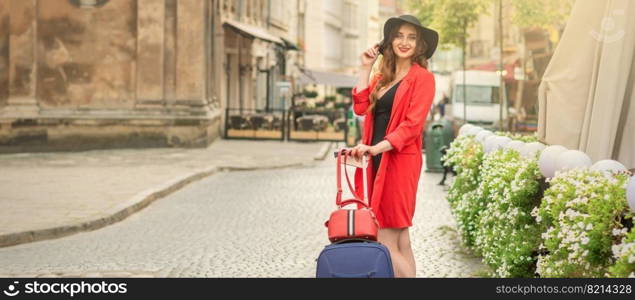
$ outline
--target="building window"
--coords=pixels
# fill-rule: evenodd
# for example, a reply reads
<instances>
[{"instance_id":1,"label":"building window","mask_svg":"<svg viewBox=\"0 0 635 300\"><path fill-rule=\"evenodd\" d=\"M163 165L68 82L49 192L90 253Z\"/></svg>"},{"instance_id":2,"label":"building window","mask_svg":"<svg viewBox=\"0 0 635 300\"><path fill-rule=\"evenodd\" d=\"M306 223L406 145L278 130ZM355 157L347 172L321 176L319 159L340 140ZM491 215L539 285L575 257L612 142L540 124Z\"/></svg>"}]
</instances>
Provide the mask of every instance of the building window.
<instances>
[{"instance_id":1,"label":"building window","mask_svg":"<svg viewBox=\"0 0 635 300\"><path fill-rule=\"evenodd\" d=\"M484 52L483 41L472 41L470 44L470 50L469 48L470 57L483 57L485 53Z\"/></svg>"},{"instance_id":2,"label":"building window","mask_svg":"<svg viewBox=\"0 0 635 300\"><path fill-rule=\"evenodd\" d=\"M350 27L351 29L356 31L358 29L357 14L357 5L355 4L351 4L350 7L350 13L349 17L351 25Z\"/></svg>"},{"instance_id":3,"label":"building window","mask_svg":"<svg viewBox=\"0 0 635 300\"><path fill-rule=\"evenodd\" d=\"M276 25L282 28L288 28L289 20L290 19L289 10L284 7L287 2L281 0L274 0L271 4L271 20L272 24Z\"/></svg>"}]
</instances>

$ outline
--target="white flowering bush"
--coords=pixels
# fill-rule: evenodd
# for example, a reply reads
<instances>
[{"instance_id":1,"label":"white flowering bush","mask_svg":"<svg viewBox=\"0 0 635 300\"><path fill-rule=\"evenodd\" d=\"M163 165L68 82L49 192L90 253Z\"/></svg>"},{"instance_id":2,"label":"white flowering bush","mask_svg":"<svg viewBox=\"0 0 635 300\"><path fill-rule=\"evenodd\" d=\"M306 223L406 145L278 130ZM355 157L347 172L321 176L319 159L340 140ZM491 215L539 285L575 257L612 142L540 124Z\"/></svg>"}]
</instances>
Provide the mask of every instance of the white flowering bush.
<instances>
[{"instance_id":1,"label":"white flowering bush","mask_svg":"<svg viewBox=\"0 0 635 300\"><path fill-rule=\"evenodd\" d=\"M613 256L617 260L615 264L609 268L609 272L608 276L611 277L623 278L627 277L631 278L635 278L635 230L631 229L631 232L625 237L623 239L621 243L612 247ZM614 229L613 234L617 236L623 234L624 230Z\"/></svg>"},{"instance_id":2,"label":"white flowering bush","mask_svg":"<svg viewBox=\"0 0 635 300\"><path fill-rule=\"evenodd\" d=\"M536 251L540 242L540 229L530 212L539 204L539 181L541 176L536 160L523 158L516 150L496 150L496 151L487 155L483 161L480 177L481 181L476 193L475 199L479 199L482 209L476 230L475 239L476 246L483 257L484 262L489 265L497 277L533 277L535 272Z\"/></svg>"},{"instance_id":3,"label":"white flowering bush","mask_svg":"<svg viewBox=\"0 0 635 300\"><path fill-rule=\"evenodd\" d=\"M458 136L451 144L443 159L445 166L451 166L457 173L453 183L448 192L448 200L462 236L463 243L468 247L474 246L474 232L476 229L476 223L478 215L482 209L478 201L475 197L477 188L479 183L479 169L481 165L483 157L483 146L471 136Z\"/></svg>"},{"instance_id":4,"label":"white flowering bush","mask_svg":"<svg viewBox=\"0 0 635 300\"><path fill-rule=\"evenodd\" d=\"M628 210L624 187L628 176L624 174L617 174L613 176L606 176L601 172L584 169L575 169L565 172L556 172L556 176L550 181L550 187L546 190L540 206L531 212L542 229L543 242L540 246L540 250L545 254L538 256L537 271L541 277L604 277L609 266L613 264L612 246L618 243L626 232L621 222L623 213Z\"/></svg>"},{"instance_id":5,"label":"white flowering bush","mask_svg":"<svg viewBox=\"0 0 635 300\"><path fill-rule=\"evenodd\" d=\"M513 140L516 140L521 141L526 143L537 142L538 142L537 132L531 135L522 135L518 133L507 132L499 131L498 131L494 134L501 136L506 136Z\"/></svg>"}]
</instances>

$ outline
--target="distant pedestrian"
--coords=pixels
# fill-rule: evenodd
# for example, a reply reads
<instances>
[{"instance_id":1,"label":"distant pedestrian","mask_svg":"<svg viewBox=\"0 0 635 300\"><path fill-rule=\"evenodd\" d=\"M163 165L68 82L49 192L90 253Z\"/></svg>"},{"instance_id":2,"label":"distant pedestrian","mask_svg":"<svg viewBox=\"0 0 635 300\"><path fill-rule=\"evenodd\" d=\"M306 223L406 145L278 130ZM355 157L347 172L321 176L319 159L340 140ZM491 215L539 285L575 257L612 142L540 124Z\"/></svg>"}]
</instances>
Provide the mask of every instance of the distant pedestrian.
<instances>
[{"instance_id":1,"label":"distant pedestrian","mask_svg":"<svg viewBox=\"0 0 635 300\"><path fill-rule=\"evenodd\" d=\"M443 97L439 104L440 114L441 118L443 118L445 114L445 105L449 103L449 99L445 92L443 93Z\"/></svg>"},{"instance_id":2,"label":"distant pedestrian","mask_svg":"<svg viewBox=\"0 0 635 300\"><path fill-rule=\"evenodd\" d=\"M364 155L372 155L367 171L370 205L376 216L380 227L377 239L389 249L396 277L416 277L416 266L409 235L415 209L417 188L422 168L422 132L428 114L432 106L435 92L434 74L427 69L427 61L437 48L438 36L436 32L421 25L417 18L408 14L388 19L384 25L384 38L382 42L367 50L361 56L361 69L359 81L352 91L355 113L365 116L364 128L361 143L354 147L350 154L359 159ZM355 188L358 195L362 196L362 169L357 167L355 175ZM383 57L377 74L368 83L371 68L380 53Z\"/></svg>"}]
</instances>

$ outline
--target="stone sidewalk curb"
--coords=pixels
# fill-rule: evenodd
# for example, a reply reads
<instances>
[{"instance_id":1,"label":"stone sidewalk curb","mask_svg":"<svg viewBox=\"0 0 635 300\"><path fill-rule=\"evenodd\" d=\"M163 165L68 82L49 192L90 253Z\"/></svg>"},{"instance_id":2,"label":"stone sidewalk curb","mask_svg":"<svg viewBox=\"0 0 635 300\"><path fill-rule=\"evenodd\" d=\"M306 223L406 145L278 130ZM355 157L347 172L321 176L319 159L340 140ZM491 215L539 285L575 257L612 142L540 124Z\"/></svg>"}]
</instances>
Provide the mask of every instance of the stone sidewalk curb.
<instances>
[{"instance_id":1,"label":"stone sidewalk curb","mask_svg":"<svg viewBox=\"0 0 635 300\"><path fill-rule=\"evenodd\" d=\"M326 142L319 151L314 158L314 160L324 160L326 156L330 151L329 150L333 147L334 143L335 142Z\"/></svg>"},{"instance_id":2,"label":"stone sidewalk curb","mask_svg":"<svg viewBox=\"0 0 635 300\"><path fill-rule=\"evenodd\" d=\"M106 211L103 216L96 219L73 224L50 228L40 229L0 235L0 248L39 241L64 237L81 232L96 230L123 220L133 214L143 209L153 202L179 190L189 184L219 172L228 171L239 171L262 170L312 166L314 162L292 163L266 166L252 167L216 166L205 169L180 176L163 184L150 188L138 193L127 201L120 204ZM324 160L333 143L328 141L314 157L314 160Z\"/></svg>"}]
</instances>

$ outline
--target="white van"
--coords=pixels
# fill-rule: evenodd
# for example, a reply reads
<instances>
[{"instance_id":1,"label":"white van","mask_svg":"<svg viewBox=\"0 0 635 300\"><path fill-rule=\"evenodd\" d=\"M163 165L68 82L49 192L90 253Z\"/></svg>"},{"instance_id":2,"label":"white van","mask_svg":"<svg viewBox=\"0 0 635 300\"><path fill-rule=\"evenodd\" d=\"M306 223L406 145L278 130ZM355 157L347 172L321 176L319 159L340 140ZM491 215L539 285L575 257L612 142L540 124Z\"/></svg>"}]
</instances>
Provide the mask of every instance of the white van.
<instances>
[{"instance_id":1,"label":"white van","mask_svg":"<svg viewBox=\"0 0 635 300\"><path fill-rule=\"evenodd\" d=\"M466 118L469 123L485 126L493 126L498 123L500 111L500 96L499 92L500 84L500 78L497 72L469 70L465 72L465 80L467 83L465 87L467 97ZM451 85L452 93L452 104L451 113L455 120L463 120L464 116L464 112L463 95L464 91L463 82L463 71L455 71L452 76L452 81ZM503 108L503 120L507 119L506 95L504 95Z\"/></svg>"}]
</instances>

